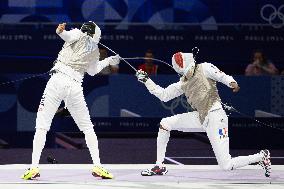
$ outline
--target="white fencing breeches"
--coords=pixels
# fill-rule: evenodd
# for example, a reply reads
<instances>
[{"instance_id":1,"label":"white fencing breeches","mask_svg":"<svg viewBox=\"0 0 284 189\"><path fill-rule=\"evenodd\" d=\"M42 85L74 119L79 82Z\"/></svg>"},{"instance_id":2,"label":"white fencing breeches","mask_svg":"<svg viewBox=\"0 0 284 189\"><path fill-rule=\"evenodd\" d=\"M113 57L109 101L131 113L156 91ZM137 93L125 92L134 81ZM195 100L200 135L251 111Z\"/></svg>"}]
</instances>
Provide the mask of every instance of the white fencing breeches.
<instances>
[{"instance_id":1,"label":"white fencing breeches","mask_svg":"<svg viewBox=\"0 0 284 189\"><path fill-rule=\"evenodd\" d=\"M100 165L100 159L99 154L98 143L96 135L93 129L93 125L91 121L89 113L83 94L83 89L80 82L78 82L67 76L61 73L55 73L50 79L47 84L42 98L39 107L37 115L36 124L36 131L33 143L32 167L38 167L41 153L45 143L46 137L46 133L50 128L52 120L62 100L64 100L67 107L73 118L80 130L84 132L85 136L86 143L89 149L94 165Z\"/></svg>"},{"instance_id":2,"label":"white fencing breeches","mask_svg":"<svg viewBox=\"0 0 284 189\"><path fill-rule=\"evenodd\" d=\"M64 101L66 106L74 120L77 125L82 132L88 129L93 128L93 125L90 118L89 111L87 107L83 93L83 89L80 82L78 82L67 76L61 73L57 73L52 75L50 79L47 84L41 100L37 114L36 124L36 128L44 129L48 131L50 128L52 120L57 110L60 105L62 100Z\"/></svg>"},{"instance_id":3,"label":"white fencing breeches","mask_svg":"<svg viewBox=\"0 0 284 189\"><path fill-rule=\"evenodd\" d=\"M221 108L209 112L203 124L200 123L199 116L198 112L190 112L176 115L162 119L160 123L162 127L169 131L176 130L186 132L191 131L198 128L203 128L206 132L211 144L216 157L218 163L221 168L225 170L230 170L248 165L252 163L258 162L262 160L262 155L258 153L253 155L247 156L242 156L231 158L229 151L229 137L228 122L228 118L224 110ZM166 147L165 143L168 138L161 135L166 135L163 130L160 129L158 136L157 144L158 152L164 152ZM157 154L157 163L159 163L165 158L165 154ZM160 140L164 138L165 142Z\"/></svg>"}]
</instances>

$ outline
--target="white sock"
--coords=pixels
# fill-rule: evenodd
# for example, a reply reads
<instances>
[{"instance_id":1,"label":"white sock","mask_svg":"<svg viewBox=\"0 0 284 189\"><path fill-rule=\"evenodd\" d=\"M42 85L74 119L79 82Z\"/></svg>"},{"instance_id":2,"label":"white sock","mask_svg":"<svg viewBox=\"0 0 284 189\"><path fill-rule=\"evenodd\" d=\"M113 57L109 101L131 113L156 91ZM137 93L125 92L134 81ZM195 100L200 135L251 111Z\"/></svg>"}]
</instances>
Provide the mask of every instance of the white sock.
<instances>
[{"instance_id":1,"label":"white sock","mask_svg":"<svg viewBox=\"0 0 284 189\"><path fill-rule=\"evenodd\" d=\"M247 156L241 156L233 158L231 160L233 168L234 169L246 166L250 164L258 162L262 160L263 157L264 156L259 153L256 154Z\"/></svg>"},{"instance_id":2,"label":"white sock","mask_svg":"<svg viewBox=\"0 0 284 189\"><path fill-rule=\"evenodd\" d=\"M160 166L162 165L165 157L166 150L167 144L169 140L170 134L170 132L162 129L159 129L157 140L157 159L156 164Z\"/></svg>"},{"instance_id":3,"label":"white sock","mask_svg":"<svg viewBox=\"0 0 284 189\"><path fill-rule=\"evenodd\" d=\"M91 155L93 163L96 166L101 166L99 154L98 143L97 137L93 129L93 128L89 129L86 129L88 130L84 131L86 143Z\"/></svg>"},{"instance_id":4,"label":"white sock","mask_svg":"<svg viewBox=\"0 0 284 189\"><path fill-rule=\"evenodd\" d=\"M47 130L41 129L36 129L36 130L33 141L33 146L32 159L32 163L31 168L39 167L39 163L40 157L46 141L46 138Z\"/></svg>"}]
</instances>

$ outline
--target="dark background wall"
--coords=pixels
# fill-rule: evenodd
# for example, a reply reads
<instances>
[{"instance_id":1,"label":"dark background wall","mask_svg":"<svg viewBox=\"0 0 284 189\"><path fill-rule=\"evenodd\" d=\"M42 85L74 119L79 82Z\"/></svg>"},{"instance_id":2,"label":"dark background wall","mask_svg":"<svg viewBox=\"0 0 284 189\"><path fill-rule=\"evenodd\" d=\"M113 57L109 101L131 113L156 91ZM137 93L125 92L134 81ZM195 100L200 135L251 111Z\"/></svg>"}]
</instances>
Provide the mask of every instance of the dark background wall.
<instances>
[{"instance_id":1,"label":"dark background wall","mask_svg":"<svg viewBox=\"0 0 284 189\"><path fill-rule=\"evenodd\" d=\"M253 0L196 0L192 1L182 0L171 0L167 1L149 0L126 1L120 0L95 1L91 0L24 1L18 0L1 0L0 5L0 130L3 136L9 136L11 141L16 139L12 137L19 132L33 131L37 108L48 77L46 73L50 70L63 42L55 33L57 23L67 22L67 29L78 27L85 21L92 20L98 23L102 30L102 43L110 47L124 57L144 56L146 50L153 50L155 57L170 63L172 54L178 51L190 52L193 47L197 47L201 50L197 56L197 62L209 62L214 64L223 71L235 77L240 84L241 90L239 94L232 94L230 90L220 84L219 89L223 101L232 104L241 111L254 117L254 111L258 109L284 116L284 77L280 76L247 77L243 76L245 68L251 61L252 52L256 49L262 49L279 70L284 70L284 56L283 52L284 44L284 8L283 1ZM114 125L119 123L114 117L119 117L121 109L126 109L138 114L151 124L157 124L154 120L177 113L189 111L189 107L185 107L180 98L167 104L163 104L147 92L145 88L137 82L133 72L127 65L122 62L119 68L119 75L105 76L98 75L93 78L86 76L84 84L86 98L91 114L95 122L97 117L106 117L114 122L112 129L117 129ZM179 79L172 70L162 63L154 62L159 66L158 75L150 77L163 87ZM143 60L129 61L135 67L144 62ZM33 77L38 74L42 76L16 82L10 82L28 77ZM230 116L242 119L244 117L234 113ZM282 127L283 123L281 119L276 122L278 127ZM152 130L146 127L145 132L155 132L156 126ZM63 125L56 117L54 124ZM68 120L66 124L73 125L72 121ZM76 131L73 126L69 131Z\"/></svg>"}]
</instances>

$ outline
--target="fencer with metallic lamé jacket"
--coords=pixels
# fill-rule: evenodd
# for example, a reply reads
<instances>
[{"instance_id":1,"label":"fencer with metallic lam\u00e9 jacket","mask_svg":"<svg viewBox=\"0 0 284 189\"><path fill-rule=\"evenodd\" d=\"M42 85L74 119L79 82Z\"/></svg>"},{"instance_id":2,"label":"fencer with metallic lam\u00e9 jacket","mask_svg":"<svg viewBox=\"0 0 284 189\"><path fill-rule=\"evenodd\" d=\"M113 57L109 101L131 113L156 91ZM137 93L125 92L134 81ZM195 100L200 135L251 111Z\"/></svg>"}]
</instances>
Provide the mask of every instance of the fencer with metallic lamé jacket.
<instances>
[{"instance_id":1,"label":"fencer with metallic lam\u00e9 jacket","mask_svg":"<svg viewBox=\"0 0 284 189\"><path fill-rule=\"evenodd\" d=\"M219 96L218 91L216 84L216 81L206 77L205 76L201 66L200 65L196 65L195 72L193 76L187 76L190 74L187 74L181 77L180 81L182 90L183 90L188 102L191 106L192 108L196 109L199 113L200 122L203 123L206 116L207 116L208 112L216 101L221 101Z\"/></svg>"},{"instance_id":2,"label":"fencer with metallic lam\u00e9 jacket","mask_svg":"<svg viewBox=\"0 0 284 189\"><path fill-rule=\"evenodd\" d=\"M70 31L76 40L77 41L66 41L58 55L57 62L63 63L64 64L70 67L74 70L78 72L83 75L87 70L91 61L92 63L98 56L99 58L99 50L97 44L98 42L91 37L85 33L81 32L77 29L74 29Z\"/></svg>"},{"instance_id":3,"label":"fencer with metallic lam\u00e9 jacket","mask_svg":"<svg viewBox=\"0 0 284 189\"><path fill-rule=\"evenodd\" d=\"M230 83L232 82L236 82L232 77L219 70L217 67L210 63L206 63L196 64L194 72L193 71L189 71L181 77L179 81L168 86L164 88L156 84L150 79L145 82L145 86L146 86L150 93L154 95L162 101L166 102L175 98L183 94L187 97L188 102L199 114L199 118L202 125L208 113L209 112L218 109L222 108L221 101L217 89L216 82L220 82L231 88Z\"/></svg>"}]
</instances>

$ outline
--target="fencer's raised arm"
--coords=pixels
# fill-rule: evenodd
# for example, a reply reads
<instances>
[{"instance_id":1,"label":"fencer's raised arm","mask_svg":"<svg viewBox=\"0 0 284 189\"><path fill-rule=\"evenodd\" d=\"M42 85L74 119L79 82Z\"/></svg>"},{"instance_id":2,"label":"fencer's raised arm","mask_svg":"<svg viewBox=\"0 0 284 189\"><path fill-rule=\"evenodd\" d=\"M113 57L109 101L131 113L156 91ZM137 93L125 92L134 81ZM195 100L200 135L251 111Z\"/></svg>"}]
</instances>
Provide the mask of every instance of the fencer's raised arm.
<instances>
[{"instance_id":1,"label":"fencer's raised arm","mask_svg":"<svg viewBox=\"0 0 284 189\"><path fill-rule=\"evenodd\" d=\"M203 71L206 77L211 79L222 83L231 88L234 88L231 85L231 83L237 83L233 78L232 76L227 75L223 72L219 70L216 66L210 63L202 63L201 65L203 69Z\"/></svg>"},{"instance_id":2,"label":"fencer's raised arm","mask_svg":"<svg viewBox=\"0 0 284 189\"><path fill-rule=\"evenodd\" d=\"M93 76L101 71L101 70L110 65L115 65L119 64L120 60L120 56L118 55L114 55L116 56L111 56L107 58L106 58L103 60L99 61L99 56L96 56L96 57L93 62L90 63L88 69L87 68L87 73L92 76Z\"/></svg>"},{"instance_id":3,"label":"fencer's raised arm","mask_svg":"<svg viewBox=\"0 0 284 189\"><path fill-rule=\"evenodd\" d=\"M63 31L62 29L62 25L60 28L60 24L56 30L56 33L66 42L72 43L78 40L79 40L81 32L80 30L76 28L68 31L65 30L65 24L64 27Z\"/></svg>"},{"instance_id":4,"label":"fencer's raised arm","mask_svg":"<svg viewBox=\"0 0 284 189\"><path fill-rule=\"evenodd\" d=\"M154 95L161 100L161 101L166 102L179 96L183 94L184 93L182 89L181 90L181 86L180 82L174 83L165 88L163 88L160 86L156 84L150 79L148 79L145 83L145 85L150 93Z\"/></svg>"}]
</instances>

